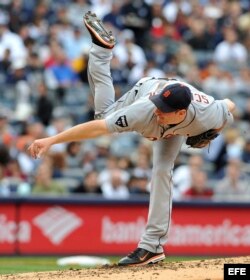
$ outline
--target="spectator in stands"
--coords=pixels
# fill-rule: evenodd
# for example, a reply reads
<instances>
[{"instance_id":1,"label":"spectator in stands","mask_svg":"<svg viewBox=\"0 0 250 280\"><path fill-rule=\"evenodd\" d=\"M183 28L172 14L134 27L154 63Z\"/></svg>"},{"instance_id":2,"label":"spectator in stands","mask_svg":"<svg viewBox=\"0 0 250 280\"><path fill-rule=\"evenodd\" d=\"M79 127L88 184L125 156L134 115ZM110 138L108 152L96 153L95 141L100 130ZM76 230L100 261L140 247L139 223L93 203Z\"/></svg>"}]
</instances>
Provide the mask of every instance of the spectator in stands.
<instances>
[{"instance_id":1,"label":"spectator in stands","mask_svg":"<svg viewBox=\"0 0 250 280\"><path fill-rule=\"evenodd\" d=\"M249 97L245 99L245 102L242 112L240 112L240 119L246 122L246 124L247 122L249 126L250 122L250 97Z\"/></svg>"},{"instance_id":2,"label":"spectator in stands","mask_svg":"<svg viewBox=\"0 0 250 280\"><path fill-rule=\"evenodd\" d=\"M225 174L225 169L228 162L232 159L236 159L237 160L241 159L242 151L244 143L244 142L240 134L240 130L235 127L231 127L226 130L225 131L223 135L219 136L215 143L213 143L213 147L211 144L211 151L213 148L215 144L215 146L216 154L212 160L213 166L214 164L214 169L213 176L217 179L222 179ZM208 153L208 158L209 156L209 151Z\"/></svg>"},{"instance_id":3,"label":"spectator in stands","mask_svg":"<svg viewBox=\"0 0 250 280\"><path fill-rule=\"evenodd\" d=\"M246 97L250 97L250 67L245 67L241 69L240 69L239 73L234 77L235 81L235 86L237 93L239 93L235 99L237 102L237 98L240 98L240 103L238 102L241 108L242 108L242 106L245 102Z\"/></svg>"},{"instance_id":4,"label":"spectator in stands","mask_svg":"<svg viewBox=\"0 0 250 280\"><path fill-rule=\"evenodd\" d=\"M29 177L32 176L34 171L35 171L37 164L30 156L27 152L27 148L30 143L31 142L37 137L41 138L45 135L44 133L44 129L43 125L39 122L34 121L36 122L31 122L29 123L25 122L24 124L24 128L21 136L20 134L16 139L16 157L20 166L21 169L24 174Z\"/></svg>"},{"instance_id":5,"label":"spectator in stands","mask_svg":"<svg viewBox=\"0 0 250 280\"><path fill-rule=\"evenodd\" d=\"M121 17L120 10L122 4L121 1L117 0L113 0L112 2L111 0L111 9L109 12L104 15L103 20L106 26L110 25L110 30L112 30L112 29L116 32L121 31L123 28L123 22Z\"/></svg>"},{"instance_id":6,"label":"spectator in stands","mask_svg":"<svg viewBox=\"0 0 250 280\"><path fill-rule=\"evenodd\" d=\"M68 89L74 85L79 81L79 78L72 68L68 62L67 58L64 51L59 49L58 48L58 52L56 54L55 59L55 63L53 66L49 67L47 71L47 75L50 75L50 79L54 79L57 94L60 101L62 102L64 101L64 97Z\"/></svg>"},{"instance_id":7,"label":"spectator in stands","mask_svg":"<svg viewBox=\"0 0 250 280\"><path fill-rule=\"evenodd\" d=\"M10 184L6 178L5 179L4 170L4 166L0 164L0 197L7 197L11 195L11 188Z\"/></svg>"},{"instance_id":8,"label":"spectator in stands","mask_svg":"<svg viewBox=\"0 0 250 280\"><path fill-rule=\"evenodd\" d=\"M92 149L84 149L83 152L83 158L82 167L81 171L83 175L87 173L92 170L97 169L96 166L96 162L98 159L97 154L95 150L96 149L90 148Z\"/></svg>"},{"instance_id":9,"label":"spectator in stands","mask_svg":"<svg viewBox=\"0 0 250 280\"><path fill-rule=\"evenodd\" d=\"M54 135L68 128L70 120L66 115L64 112L65 116L62 116L60 112L59 112L57 116L56 112L49 126L47 128L46 126L46 131L47 135ZM66 148L66 145L64 144L55 145L57 146L52 149L52 151L55 152L65 152Z\"/></svg>"},{"instance_id":10,"label":"spectator in stands","mask_svg":"<svg viewBox=\"0 0 250 280\"><path fill-rule=\"evenodd\" d=\"M118 167L118 157L111 155L107 156L105 156L106 164L103 166L102 167L99 174L98 179L101 185L111 181L113 171L117 169ZM129 178L129 174L128 170L123 169L119 168L122 177L122 181L125 182L127 182ZM97 157L96 162L97 160L96 166L98 166L100 168L100 163L97 162L102 159L99 158L101 157Z\"/></svg>"},{"instance_id":11,"label":"spectator in stands","mask_svg":"<svg viewBox=\"0 0 250 280\"><path fill-rule=\"evenodd\" d=\"M125 199L129 198L129 191L126 185L126 181L124 180L122 171L119 169L112 169L110 173L110 180L105 182L101 184L101 188L103 193L103 197L109 199Z\"/></svg>"},{"instance_id":12,"label":"spectator in stands","mask_svg":"<svg viewBox=\"0 0 250 280\"><path fill-rule=\"evenodd\" d=\"M223 70L214 62L209 62L206 67L206 75L207 76L203 77L202 86L203 90L209 94L220 99L224 98L225 96L229 96L233 97L235 93L235 87L233 77L228 71L224 70Z\"/></svg>"},{"instance_id":13,"label":"spectator in stands","mask_svg":"<svg viewBox=\"0 0 250 280\"><path fill-rule=\"evenodd\" d=\"M192 184L192 174L194 170L199 169L204 167L204 160L201 154L191 154L188 159L188 160L187 164L183 164L176 168L173 173L174 193L174 198L179 199L187 190Z\"/></svg>"},{"instance_id":14,"label":"spectator in stands","mask_svg":"<svg viewBox=\"0 0 250 280\"><path fill-rule=\"evenodd\" d=\"M6 166L4 170L4 179L5 187L7 187L8 188L4 190L7 191L10 196L10 194L21 195L29 195L31 191L31 186L29 180L29 178L23 173L17 160L18 159L11 158Z\"/></svg>"},{"instance_id":15,"label":"spectator in stands","mask_svg":"<svg viewBox=\"0 0 250 280\"><path fill-rule=\"evenodd\" d=\"M248 52L249 55L250 51L250 34L248 30L250 29L250 20L248 24L249 26L243 36L243 40L242 38L243 41L242 41ZM250 58L248 54L248 65L249 67ZM248 14L250 15L250 11Z\"/></svg>"},{"instance_id":16,"label":"spectator in stands","mask_svg":"<svg viewBox=\"0 0 250 280\"><path fill-rule=\"evenodd\" d=\"M8 114L7 112L5 113L3 108L1 106L0 111L0 144L3 144L9 147L11 146L14 141L15 134L13 130L13 128L10 124L8 118Z\"/></svg>"},{"instance_id":17,"label":"spectator in stands","mask_svg":"<svg viewBox=\"0 0 250 280\"><path fill-rule=\"evenodd\" d=\"M82 27L77 26L73 26L72 31L68 36L65 36L61 38L61 42L66 53L67 58L71 61L80 57L81 57L84 52L89 49L89 37L84 35L82 32Z\"/></svg>"},{"instance_id":18,"label":"spectator in stands","mask_svg":"<svg viewBox=\"0 0 250 280\"><path fill-rule=\"evenodd\" d=\"M54 106L53 102L49 96L48 95L48 90L46 85L43 81L39 83L37 87L37 94L38 92L37 102L36 115L39 121L41 121L44 126L47 127L51 122L53 114L53 110Z\"/></svg>"},{"instance_id":19,"label":"spectator in stands","mask_svg":"<svg viewBox=\"0 0 250 280\"><path fill-rule=\"evenodd\" d=\"M137 151L135 156L132 156L134 161L136 161L136 158L141 154L147 157L149 164L151 164L152 154L152 142L150 141L148 141L144 139L140 139L138 145L138 146L136 150Z\"/></svg>"},{"instance_id":20,"label":"spectator in stands","mask_svg":"<svg viewBox=\"0 0 250 280\"><path fill-rule=\"evenodd\" d=\"M50 23L52 23L53 12L51 11L49 3L45 1L39 1L35 6L33 10L31 22L30 20L29 25L29 33L30 37L37 41L40 45L46 41L47 33Z\"/></svg>"},{"instance_id":21,"label":"spectator in stands","mask_svg":"<svg viewBox=\"0 0 250 280\"><path fill-rule=\"evenodd\" d=\"M81 168L83 164L83 152L81 148L82 147L80 142L71 142L67 144L65 156L65 160L66 168L69 169L77 168Z\"/></svg>"},{"instance_id":22,"label":"spectator in stands","mask_svg":"<svg viewBox=\"0 0 250 280\"><path fill-rule=\"evenodd\" d=\"M188 70L185 74L185 81L189 83L193 86L202 91L203 91L201 84L202 83L200 75L200 68L199 70L198 66L194 66L189 68L189 72Z\"/></svg>"},{"instance_id":23,"label":"spectator in stands","mask_svg":"<svg viewBox=\"0 0 250 280\"><path fill-rule=\"evenodd\" d=\"M205 161L210 168L210 174L209 174L212 179L217 179L221 178L223 171L222 171L224 167L227 163L226 146L224 135L219 135L210 145L210 146L202 150L202 155Z\"/></svg>"},{"instance_id":24,"label":"spectator in stands","mask_svg":"<svg viewBox=\"0 0 250 280\"><path fill-rule=\"evenodd\" d=\"M206 29L206 33L208 34L209 38L209 50L204 52L200 52L209 60L212 59L212 54L216 46L223 40L223 36L222 32L220 28L218 28L218 18L222 13L222 11L218 11L217 16L215 10L217 7L214 10L214 8L209 11L207 10L206 12L206 7L208 6L205 6L204 9L204 14L208 13L207 14L203 19L205 23ZM218 4L217 0L215 1L214 1L216 5ZM218 8L221 9L221 8L222 7ZM200 57L201 59L203 58L201 57Z\"/></svg>"},{"instance_id":25,"label":"spectator in stands","mask_svg":"<svg viewBox=\"0 0 250 280\"><path fill-rule=\"evenodd\" d=\"M243 8L242 1L227 1L223 3L223 0L222 3L221 7L223 8L223 12L220 18L218 18L218 26L221 30L225 26L230 26L233 28L237 28L239 23L239 18L242 13L243 13L242 6Z\"/></svg>"},{"instance_id":26,"label":"spectator in stands","mask_svg":"<svg viewBox=\"0 0 250 280\"><path fill-rule=\"evenodd\" d=\"M91 0L91 6L92 8L96 13L99 18L103 18L103 16L111 11L111 3L113 3L109 0Z\"/></svg>"},{"instance_id":27,"label":"spectator in stands","mask_svg":"<svg viewBox=\"0 0 250 280\"><path fill-rule=\"evenodd\" d=\"M239 15L238 14L238 19L237 24L239 31L243 33L247 33L250 27L250 14L249 3L247 0L246 3L248 2L248 10L246 7L245 12L244 12Z\"/></svg>"},{"instance_id":28,"label":"spectator in stands","mask_svg":"<svg viewBox=\"0 0 250 280\"><path fill-rule=\"evenodd\" d=\"M148 76L155 77L164 78L166 77L165 68L167 68L167 62L164 66L164 70L159 68L154 60L155 59L150 59L145 67L144 67L142 76Z\"/></svg>"},{"instance_id":29,"label":"spectator in stands","mask_svg":"<svg viewBox=\"0 0 250 280\"><path fill-rule=\"evenodd\" d=\"M148 180L151 178L152 170L151 171L152 166L151 165L151 161L147 154L141 153L137 153L137 157L135 158L134 163L133 172L136 174L144 174L142 175L147 176Z\"/></svg>"},{"instance_id":30,"label":"spectator in stands","mask_svg":"<svg viewBox=\"0 0 250 280\"><path fill-rule=\"evenodd\" d=\"M207 198L212 198L213 194L213 189L208 185L208 181L207 174L204 170L197 168L198 169L193 169L191 172L191 184L187 190L183 193L182 198L196 199Z\"/></svg>"},{"instance_id":31,"label":"spectator in stands","mask_svg":"<svg viewBox=\"0 0 250 280\"><path fill-rule=\"evenodd\" d=\"M225 69L227 69L233 72L238 70L243 67L245 67L248 59L248 53L246 48L239 40L237 33L237 31L230 26L224 28L224 40L217 45L214 52L214 58L215 62Z\"/></svg>"},{"instance_id":32,"label":"spectator in stands","mask_svg":"<svg viewBox=\"0 0 250 280\"><path fill-rule=\"evenodd\" d=\"M242 151L242 155L241 160L242 158L243 163L249 164L249 168L250 166L250 136L248 136L248 137L245 141L244 146Z\"/></svg>"},{"instance_id":33,"label":"spectator in stands","mask_svg":"<svg viewBox=\"0 0 250 280\"><path fill-rule=\"evenodd\" d=\"M226 130L224 134L224 138L226 142L226 156L228 160L233 159L240 159L242 154L243 144L244 146L244 140L243 140L239 129L235 127L236 128L232 127Z\"/></svg>"},{"instance_id":34,"label":"spectator in stands","mask_svg":"<svg viewBox=\"0 0 250 280\"><path fill-rule=\"evenodd\" d=\"M99 179L98 179L101 184L105 183L110 181L111 177L111 171L117 168L117 164L118 160L117 157L116 157L112 155L106 156L105 156L105 161L104 165L100 170L99 177L98 175ZM98 162L100 158L97 155L97 160ZM99 166L99 163L96 165Z\"/></svg>"},{"instance_id":35,"label":"spectator in stands","mask_svg":"<svg viewBox=\"0 0 250 280\"><path fill-rule=\"evenodd\" d=\"M95 163L95 168L99 171L103 170L106 174L105 170L107 170L109 174L109 170L114 168L117 163L117 158L110 153L110 147L111 143L110 138L109 136L104 136L98 139L95 139L94 144L94 149L95 147L97 161Z\"/></svg>"},{"instance_id":36,"label":"spectator in stands","mask_svg":"<svg viewBox=\"0 0 250 280\"><path fill-rule=\"evenodd\" d=\"M3 80L6 80L7 73L9 73L11 68L10 50L11 49L6 48L3 53L2 58L0 60L0 72L3 78Z\"/></svg>"},{"instance_id":37,"label":"spectator in stands","mask_svg":"<svg viewBox=\"0 0 250 280\"><path fill-rule=\"evenodd\" d=\"M164 21L167 21L163 14L163 2L161 1L152 1L151 5L152 13L152 25L150 31L150 36L152 40L158 40L164 37L164 29L163 27Z\"/></svg>"},{"instance_id":38,"label":"spectator in stands","mask_svg":"<svg viewBox=\"0 0 250 280\"><path fill-rule=\"evenodd\" d=\"M32 9L30 10L27 9L24 4L25 1L15 0L11 1L7 1L7 2L11 2L9 4L8 10L9 18L9 26L11 31L17 33L19 32L21 26L26 23L31 21L32 13Z\"/></svg>"},{"instance_id":39,"label":"spectator in stands","mask_svg":"<svg viewBox=\"0 0 250 280\"><path fill-rule=\"evenodd\" d=\"M148 195L149 193L149 181L148 174L144 172L141 170L133 171L129 180L128 185L129 192L132 194L141 194Z\"/></svg>"},{"instance_id":40,"label":"spectator in stands","mask_svg":"<svg viewBox=\"0 0 250 280\"><path fill-rule=\"evenodd\" d=\"M38 50L32 50L28 53L26 70L27 74L27 78L30 84L32 92L33 91L36 91L39 84L43 82L44 80L44 66L42 61ZM31 94L32 98L33 96L33 92Z\"/></svg>"},{"instance_id":41,"label":"spectator in stands","mask_svg":"<svg viewBox=\"0 0 250 280\"><path fill-rule=\"evenodd\" d=\"M197 63L196 58L192 49L189 44L183 43L181 43L177 51L175 56L176 56L178 66L178 73L179 73L183 76L185 76L188 72L192 72L189 69L197 66Z\"/></svg>"},{"instance_id":42,"label":"spectator in stands","mask_svg":"<svg viewBox=\"0 0 250 280\"><path fill-rule=\"evenodd\" d=\"M10 158L10 159L6 166L4 173L5 176L16 180L19 181L27 181L28 178L26 174L23 173L21 169L18 160L14 158Z\"/></svg>"},{"instance_id":43,"label":"spectator in stands","mask_svg":"<svg viewBox=\"0 0 250 280\"><path fill-rule=\"evenodd\" d=\"M37 170L35 175L35 179L32 188L32 194L46 195L65 194L67 193L67 189L65 185L60 184L53 180L52 175L53 172L51 163L49 159L48 158L42 162L39 166Z\"/></svg>"},{"instance_id":44,"label":"spectator in stands","mask_svg":"<svg viewBox=\"0 0 250 280\"><path fill-rule=\"evenodd\" d=\"M31 142L35 139L38 138L43 138L41 137L45 136L45 132L43 124L41 122L34 120L36 121L29 121L23 122L23 130L19 136L16 140L16 148L20 151L24 151L24 146Z\"/></svg>"},{"instance_id":45,"label":"spectator in stands","mask_svg":"<svg viewBox=\"0 0 250 280\"><path fill-rule=\"evenodd\" d=\"M123 24L125 29L129 29L133 31L135 38L135 43L144 48L147 43L148 39L149 31L151 27L152 19L152 8L143 0L137 0L136 3L132 0L127 0L121 7L121 11L120 11Z\"/></svg>"},{"instance_id":46,"label":"spectator in stands","mask_svg":"<svg viewBox=\"0 0 250 280\"><path fill-rule=\"evenodd\" d=\"M102 194L102 190L98 181L98 175L97 171L93 170L85 174L82 181L76 188L72 189L72 193L93 194Z\"/></svg>"},{"instance_id":47,"label":"spectator in stands","mask_svg":"<svg viewBox=\"0 0 250 280\"><path fill-rule=\"evenodd\" d=\"M12 62L9 74L8 73L6 84L10 87L12 88L13 94L14 95L15 119L19 121L26 121L32 116L33 112L32 106L31 103L31 83L28 78L27 67L27 59L22 58L18 58L13 61Z\"/></svg>"},{"instance_id":48,"label":"spectator in stands","mask_svg":"<svg viewBox=\"0 0 250 280\"><path fill-rule=\"evenodd\" d=\"M65 153L63 152L52 152L54 153L50 153L50 158L52 173L52 178L54 179L59 178L63 179L64 175L64 171L66 167L66 162Z\"/></svg>"},{"instance_id":49,"label":"spectator in stands","mask_svg":"<svg viewBox=\"0 0 250 280\"><path fill-rule=\"evenodd\" d=\"M40 46L39 51L40 49L40 56L43 62L44 66L46 70L55 65L56 63L56 53L62 51L62 47L59 42L59 38L58 32L59 34L60 26L57 24L53 24L55 25L50 26L49 30L48 39L46 43ZM46 81L47 84L50 89L55 89L57 85L53 76L49 71L45 71L45 75Z\"/></svg>"},{"instance_id":50,"label":"spectator in stands","mask_svg":"<svg viewBox=\"0 0 250 280\"><path fill-rule=\"evenodd\" d=\"M10 59L11 63L15 62L16 59L25 59L26 57L26 50L23 42L21 38L17 33L11 32L9 28L8 27L9 22L9 18L8 14L7 14L2 11L0 11L0 35L1 39L0 44L0 61L3 59L6 49L10 50Z\"/></svg>"},{"instance_id":51,"label":"spectator in stands","mask_svg":"<svg viewBox=\"0 0 250 280\"><path fill-rule=\"evenodd\" d=\"M175 1L162 1L163 5L165 3L162 8L163 9L163 13L166 19L170 22L176 22L180 13L181 13L181 16L184 17L190 14L192 10L192 1L190 4L190 1L184 1L179 0Z\"/></svg>"},{"instance_id":52,"label":"spectator in stands","mask_svg":"<svg viewBox=\"0 0 250 280\"><path fill-rule=\"evenodd\" d=\"M167 48L166 48L164 43L163 45L163 40L159 40L159 39L152 42L151 48L148 55L149 56L149 60L154 62L156 67L160 69L163 69L170 57L170 55Z\"/></svg>"},{"instance_id":53,"label":"spectator in stands","mask_svg":"<svg viewBox=\"0 0 250 280\"><path fill-rule=\"evenodd\" d=\"M127 77L127 69L125 69L121 68L120 59L117 55L114 55L112 60L111 63L111 73L113 78L113 82L116 90L116 98L119 98L121 95L122 87L124 87L127 83L128 82Z\"/></svg>"},{"instance_id":54,"label":"spectator in stands","mask_svg":"<svg viewBox=\"0 0 250 280\"><path fill-rule=\"evenodd\" d=\"M4 179L4 174L3 169L4 169L2 165L0 163L0 197L3 196L9 195L8 194L8 190L6 190L6 187L5 187L3 179Z\"/></svg>"},{"instance_id":55,"label":"spectator in stands","mask_svg":"<svg viewBox=\"0 0 250 280\"><path fill-rule=\"evenodd\" d=\"M73 26L77 26L82 27L82 15L89 11L91 6L89 3L91 1L85 0L76 0L72 1L69 2L71 2L70 5L67 6L66 12L67 12L66 16L70 22Z\"/></svg>"},{"instance_id":56,"label":"spectator in stands","mask_svg":"<svg viewBox=\"0 0 250 280\"><path fill-rule=\"evenodd\" d=\"M87 86L88 87L87 73L88 55L89 54L85 53L85 49L82 54L78 59L74 59L72 63L72 67L79 77L81 82ZM89 106L86 106L86 111L89 111L89 115L90 113L91 115L91 110L93 106L92 102L93 104L92 100L88 100L86 101L90 103ZM88 113L88 112L86 113L87 115Z\"/></svg>"},{"instance_id":57,"label":"spectator in stands","mask_svg":"<svg viewBox=\"0 0 250 280\"><path fill-rule=\"evenodd\" d=\"M8 147L2 143L0 143L0 166L4 167L2 168L6 167L6 166L10 160L10 153ZM4 173L5 172L1 173L4 174Z\"/></svg>"},{"instance_id":58,"label":"spectator in stands","mask_svg":"<svg viewBox=\"0 0 250 280\"><path fill-rule=\"evenodd\" d=\"M156 1L152 1L151 5L152 9L152 18L153 16L152 23L150 33L152 37L152 41L155 39L165 39L163 38L169 35L169 30L172 34L174 33L179 35L177 29L178 31L179 24L174 24L168 20L164 14L163 5L164 5L164 1L160 0Z\"/></svg>"},{"instance_id":59,"label":"spectator in stands","mask_svg":"<svg viewBox=\"0 0 250 280\"><path fill-rule=\"evenodd\" d=\"M191 17L189 20L189 31L187 31L185 35L184 33L184 38L185 40L191 48L195 51L207 51L211 49L212 47L212 40L211 36L207 33L206 28L205 22L203 19L199 18Z\"/></svg>"},{"instance_id":60,"label":"spectator in stands","mask_svg":"<svg viewBox=\"0 0 250 280\"><path fill-rule=\"evenodd\" d=\"M22 172L26 176L30 178L32 177L37 167L38 163L33 160L27 152L27 148L29 144L29 142L25 143L24 142L23 149L19 151L18 150L18 154L16 156L18 162Z\"/></svg>"},{"instance_id":61,"label":"spectator in stands","mask_svg":"<svg viewBox=\"0 0 250 280\"><path fill-rule=\"evenodd\" d=\"M30 194L30 191L31 187L29 183L29 177L23 172L19 163L16 158L12 158L11 156L11 152L8 147L8 146L1 144L0 145L0 197L1 195L6 196L8 196L12 194L19 195L25 195Z\"/></svg>"},{"instance_id":62,"label":"spectator in stands","mask_svg":"<svg viewBox=\"0 0 250 280\"><path fill-rule=\"evenodd\" d=\"M134 165L130 156L128 155L120 157L119 156L117 163L117 167L122 170L124 170L128 172L130 172L134 167Z\"/></svg>"},{"instance_id":63,"label":"spectator in stands","mask_svg":"<svg viewBox=\"0 0 250 280\"><path fill-rule=\"evenodd\" d=\"M15 85L19 82L21 81L25 81L27 85L28 88L29 86L27 80L27 60L23 58L16 58L15 60L11 62L10 73L9 71L8 76L7 83L10 84Z\"/></svg>"},{"instance_id":64,"label":"spectator in stands","mask_svg":"<svg viewBox=\"0 0 250 280\"><path fill-rule=\"evenodd\" d=\"M121 65L127 68L128 78L129 82L131 83L135 82L138 78L142 76L142 72L147 62L145 52L143 48L135 42L135 35L132 30L126 29L120 32L120 37L119 41L121 42L117 44L115 49L114 50L114 54L120 61Z\"/></svg>"},{"instance_id":65,"label":"spectator in stands","mask_svg":"<svg viewBox=\"0 0 250 280\"><path fill-rule=\"evenodd\" d=\"M222 200L226 200L228 199L232 200L245 199L249 199L250 192L249 183L249 178L246 173L242 170L242 161L238 159L233 159L228 162L228 164L226 168L226 173L224 178L216 184L215 193L216 191L216 197Z\"/></svg>"}]
</instances>

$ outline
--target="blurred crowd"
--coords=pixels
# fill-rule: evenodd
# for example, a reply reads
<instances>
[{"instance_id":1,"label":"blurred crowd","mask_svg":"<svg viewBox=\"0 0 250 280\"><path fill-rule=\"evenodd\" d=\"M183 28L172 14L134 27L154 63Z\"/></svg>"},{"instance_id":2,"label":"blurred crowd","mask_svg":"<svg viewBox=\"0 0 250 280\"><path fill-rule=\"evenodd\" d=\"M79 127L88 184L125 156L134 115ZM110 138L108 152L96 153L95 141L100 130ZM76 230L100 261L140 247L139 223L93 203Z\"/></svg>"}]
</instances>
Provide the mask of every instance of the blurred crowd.
<instances>
[{"instance_id":1,"label":"blurred crowd","mask_svg":"<svg viewBox=\"0 0 250 280\"><path fill-rule=\"evenodd\" d=\"M177 159L173 175L174 190L173 194L174 200L197 199L230 200L247 200L250 196L250 2L246 0L239 1L213 0L123 0L1 0L0 5L0 196L4 197L14 195L97 195L112 199L126 199L132 196L149 194L152 163L152 142L144 139L134 133L107 136L92 140L55 145L44 159L33 160L27 152L27 147L35 139L55 134L68 128L73 125L93 119L93 101L90 95L86 72L91 41L82 23L83 14L89 10L96 13L114 33L117 39L111 69L117 99L144 76L167 77L178 77L218 99L229 97L237 104L234 124L226 128L220 136L216 138L208 148L199 150L189 148L184 145Z\"/></svg>"}]
</instances>

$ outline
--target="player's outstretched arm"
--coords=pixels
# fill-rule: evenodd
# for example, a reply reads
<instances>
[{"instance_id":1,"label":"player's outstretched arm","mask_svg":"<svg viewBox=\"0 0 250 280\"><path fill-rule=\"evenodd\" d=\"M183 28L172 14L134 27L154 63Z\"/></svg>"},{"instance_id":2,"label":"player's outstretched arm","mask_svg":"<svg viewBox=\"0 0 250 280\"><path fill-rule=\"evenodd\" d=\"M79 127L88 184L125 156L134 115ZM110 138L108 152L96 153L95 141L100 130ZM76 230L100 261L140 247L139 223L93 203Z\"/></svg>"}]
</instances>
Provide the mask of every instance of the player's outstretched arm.
<instances>
[{"instance_id":1,"label":"player's outstretched arm","mask_svg":"<svg viewBox=\"0 0 250 280\"><path fill-rule=\"evenodd\" d=\"M36 140L28 147L28 150L31 156L35 158L38 158L44 155L49 149L52 145L67 142L84 140L85 139L95 138L98 136L104 135L109 133L107 127L105 120L96 120L74 126L73 127L58 134L54 136L49 137Z\"/></svg>"}]
</instances>

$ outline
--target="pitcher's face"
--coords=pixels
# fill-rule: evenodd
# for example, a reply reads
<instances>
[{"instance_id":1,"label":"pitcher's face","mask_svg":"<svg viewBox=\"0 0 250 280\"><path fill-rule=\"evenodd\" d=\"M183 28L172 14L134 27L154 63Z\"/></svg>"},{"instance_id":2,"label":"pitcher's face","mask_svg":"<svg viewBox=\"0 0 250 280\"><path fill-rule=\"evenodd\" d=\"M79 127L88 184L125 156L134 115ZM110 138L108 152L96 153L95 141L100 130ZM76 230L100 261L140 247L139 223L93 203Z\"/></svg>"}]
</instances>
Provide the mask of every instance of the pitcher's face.
<instances>
[{"instance_id":1,"label":"pitcher's face","mask_svg":"<svg viewBox=\"0 0 250 280\"><path fill-rule=\"evenodd\" d=\"M165 113L162 112L158 109L155 110L155 116L156 114L158 124L162 125L166 125L177 124L181 122L185 119L187 111L185 109L179 110L173 112Z\"/></svg>"}]
</instances>

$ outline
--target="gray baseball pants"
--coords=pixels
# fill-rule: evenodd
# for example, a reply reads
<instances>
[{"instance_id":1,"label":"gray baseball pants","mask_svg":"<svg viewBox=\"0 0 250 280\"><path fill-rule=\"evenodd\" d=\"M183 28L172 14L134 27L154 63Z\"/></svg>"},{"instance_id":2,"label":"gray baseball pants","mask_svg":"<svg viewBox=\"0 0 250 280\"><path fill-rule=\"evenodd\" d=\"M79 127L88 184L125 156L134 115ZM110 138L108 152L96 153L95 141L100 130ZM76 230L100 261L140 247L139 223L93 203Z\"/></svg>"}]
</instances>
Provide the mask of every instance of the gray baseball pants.
<instances>
[{"instance_id":1,"label":"gray baseball pants","mask_svg":"<svg viewBox=\"0 0 250 280\"><path fill-rule=\"evenodd\" d=\"M163 247L166 243L170 226L172 206L172 190L173 186L172 181L172 172L175 160L180 150L183 140L183 136L176 136L174 137L153 142L153 166L151 183L150 200L147 224L138 246L139 247L155 253L159 253L163 252ZM112 58L112 51L108 49L105 49L93 44L90 50L88 66L88 76L90 89L94 98L95 112L98 115L109 108L119 108L115 105L115 94L110 71L110 62ZM129 94L132 90L131 90L124 94ZM120 109L122 105L120 101L119 107ZM112 111L108 110L108 114Z\"/></svg>"}]
</instances>

